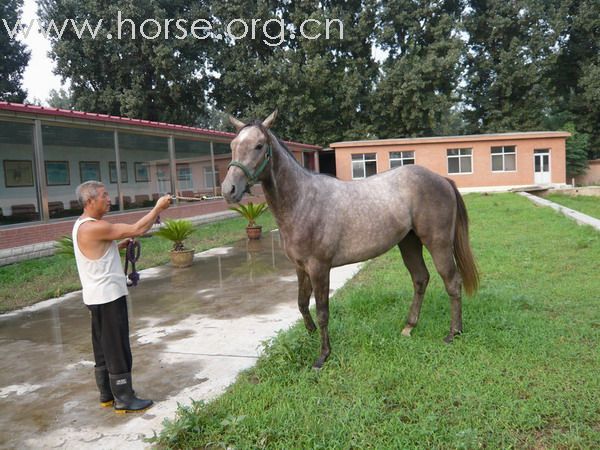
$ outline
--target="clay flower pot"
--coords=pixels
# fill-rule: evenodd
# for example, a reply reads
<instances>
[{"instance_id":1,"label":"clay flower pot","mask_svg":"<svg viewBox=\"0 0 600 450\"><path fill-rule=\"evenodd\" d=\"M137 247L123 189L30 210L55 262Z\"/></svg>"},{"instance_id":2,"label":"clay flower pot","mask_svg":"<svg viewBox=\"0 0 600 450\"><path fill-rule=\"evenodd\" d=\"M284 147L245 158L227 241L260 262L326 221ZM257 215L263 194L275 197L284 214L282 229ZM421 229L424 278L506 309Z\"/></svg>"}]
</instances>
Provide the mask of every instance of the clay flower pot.
<instances>
[{"instance_id":1,"label":"clay flower pot","mask_svg":"<svg viewBox=\"0 0 600 450\"><path fill-rule=\"evenodd\" d=\"M249 239L260 239L261 237L262 230L262 226L258 225L254 226L247 226L246 229L247 235Z\"/></svg>"},{"instance_id":2,"label":"clay flower pot","mask_svg":"<svg viewBox=\"0 0 600 450\"><path fill-rule=\"evenodd\" d=\"M193 262L194 253L194 249L188 249L184 250L174 250L170 251L171 264L175 267L182 268L191 266Z\"/></svg>"}]
</instances>

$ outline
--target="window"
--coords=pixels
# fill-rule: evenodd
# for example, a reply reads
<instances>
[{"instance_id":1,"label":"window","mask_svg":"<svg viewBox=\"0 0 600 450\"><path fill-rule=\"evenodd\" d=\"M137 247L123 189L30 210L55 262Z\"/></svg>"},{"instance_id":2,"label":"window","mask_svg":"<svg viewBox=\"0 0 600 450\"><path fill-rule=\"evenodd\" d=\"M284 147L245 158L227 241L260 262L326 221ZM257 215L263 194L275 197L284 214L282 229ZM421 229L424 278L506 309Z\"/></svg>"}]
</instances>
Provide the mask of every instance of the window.
<instances>
[{"instance_id":1,"label":"window","mask_svg":"<svg viewBox=\"0 0 600 450\"><path fill-rule=\"evenodd\" d=\"M448 169L448 174L472 173L472 149L468 148L458 148L456 149L447 149Z\"/></svg>"},{"instance_id":2,"label":"window","mask_svg":"<svg viewBox=\"0 0 600 450\"><path fill-rule=\"evenodd\" d=\"M495 147L491 147L492 170L493 172L508 171L516 171L516 146L497 146Z\"/></svg>"},{"instance_id":3,"label":"window","mask_svg":"<svg viewBox=\"0 0 600 450\"><path fill-rule=\"evenodd\" d=\"M406 165L415 164L415 160L414 151L402 151L400 152L390 152L389 156L390 162L390 169Z\"/></svg>"},{"instance_id":4,"label":"window","mask_svg":"<svg viewBox=\"0 0 600 450\"><path fill-rule=\"evenodd\" d=\"M208 189L212 189L214 186L214 180L218 181L217 182L217 185L219 185L219 178L218 167L213 173L212 167L208 166L204 166L204 175L205 185L204 187Z\"/></svg>"},{"instance_id":5,"label":"window","mask_svg":"<svg viewBox=\"0 0 600 450\"><path fill-rule=\"evenodd\" d=\"M177 172L177 178L178 182L179 190L193 190L193 185L191 167L187 164L177 164L176 168Z\"/></svg>"},{"instance_id":6,"label":"window","mask_svg":"<svg viewBox=\"0 0 600 450\"><path fill-rule=\"evenodd\" d=\"M376 154L374 153L370 153L366 154L352 154L352 179L359 179L368 177L377 173Z\"/></svg>"}]
</instances>

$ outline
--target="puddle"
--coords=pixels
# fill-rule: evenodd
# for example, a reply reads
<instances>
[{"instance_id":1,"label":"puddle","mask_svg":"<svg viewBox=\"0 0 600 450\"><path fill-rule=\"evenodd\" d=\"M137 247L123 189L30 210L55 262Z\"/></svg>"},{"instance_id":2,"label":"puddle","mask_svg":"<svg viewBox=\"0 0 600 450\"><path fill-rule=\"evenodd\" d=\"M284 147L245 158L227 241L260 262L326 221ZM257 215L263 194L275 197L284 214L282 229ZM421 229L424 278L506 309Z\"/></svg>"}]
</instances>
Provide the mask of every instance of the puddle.
<instances>
[{"instance_id":1,"label":"puddle","mask_svg":"<svg viewBox=\"0 0 600 450\"><path fill-rule=\"evenodd\" d=\"M132 350L134 358L133 378L134 388L139 395L160 402L175 396L190 386L206 383L218 376L218 370L210 365L209 357L245 359L229 365L243 367L253 362L259 350L259 342L291 322L282 320L283 310L288 317L300 318L296 305L295 269L282 252L278 234L266 234L259 242L241 241L232 247L217 249L197 255L193 267L178 269L167 266L142 272L140 284L130 290L128 301ZM78 292L44 306L0 317L0 340L3 368L0 374L0 448L44 447L62 444L65 430L96 429L98 434L90 433L81 441L94 440L115 426L134 419L114 414L110 408L100 408L93 376L93 359L91 346L89 313ZM149 420L160 410L152 408L144 417ZM45 434L50 437L37 442Z\"/></svg>"}]
</instances>

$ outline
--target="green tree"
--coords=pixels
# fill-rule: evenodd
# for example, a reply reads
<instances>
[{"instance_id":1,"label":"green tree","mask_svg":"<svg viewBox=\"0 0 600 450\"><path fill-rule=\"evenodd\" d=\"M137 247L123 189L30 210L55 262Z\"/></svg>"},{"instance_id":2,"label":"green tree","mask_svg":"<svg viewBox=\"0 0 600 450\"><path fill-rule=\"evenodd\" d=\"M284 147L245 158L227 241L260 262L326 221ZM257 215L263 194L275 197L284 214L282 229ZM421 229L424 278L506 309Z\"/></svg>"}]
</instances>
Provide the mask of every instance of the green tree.
<instances>
[{"instance_id":1,"label":"green tree","mask_svg":"<svg viewBox=\"0 0 600 450\"><path fill-rule=\"evenodd\" d=\"M279 135L284 138L325 145L338 140L364 137L369 121L370 94L377 68L371 54L371 44L375 21L373 2L367 0L301 1L286 2L237 0L229 2L213 2L212 14L222 25L237 17L249 17L260 20L255 39L247 38L234 41L225 39L211 58L216 75L213 80L213 94L217 108L243 118L264 118L276 107L282 112L275 126ZM267 36L279 36L280 24L274 23L264 31L262 26L268 19L281 18L286 25L286 38L275 46L279 39L271 39ZM339 19L343 25L343 35L339 34L340 27L332 24L328 40L325 35L326 19ZM298 27L307 19L320 21L320 25L315 22L306 22L304 34L312 37L321 32L319 39L309 39L302 36ZM293 32L295 39L289 38Z\"/></svg>"},{"instance_id":2,"label":"green tree","mask_svg":"<svg viewBox=\"0 0 600 450\"><path fill-rule=\"evenodd\" d=\"M381 138L404 136L430 136L442 130L457 134L461 132L460 121L453 117L452 109L458 102L455 92L460 72L460 62L464 46L459 35L459 21L462 9L461 2L457 0L431 1L392 0L381 3L379 10L377 44L387 55L382 64L372 106L372 127L376 135ZM460 129L449 130L455 127Z\"/></svg>"},{"instance_id":3,"label":"green tree","mask_svg":"<svg viewBox=\"0 0 600 450\"><path fill-rule=\"evenodd\" d=\"M569 179L578 175L585 173L588 167L588 153L590 138L589 134L578 132L573 122L568 122L563 126L563 130L571 133L571 137L566 140L566 165L567 175Z\"/></svg>"},{"instance_id":4,"label":"green tree","mask_svg":"<svg viewBox=\"0 0 600 450\"><path fill-rule=\"evenodd\" d=\"M0 18L4 19L6 24L1 23L2 29L0 29L0 55L2 55L0 62L0 100L14 102L23 102L27 95L26 91L22 88L22 81L23 73L29 61L30 53L26 49L24 45L15 38L11 38L6 26L12 30L17 31L16 25L19 21L22 13L23 0L4 0L0 5Z\"/></svg>"},{"instance_id":5,"label":"green tree","mask_svg":"<svg viewBox=\"0 0 600 450\"><path fill-rule=\"evenodd\" d=\"M187 19L189 25L196 19L208 19L206 2L169 1L129 0L115 2L88 0L40 0L40 16L47 28L51 20L60 25L67 19L73 19L80 30L86 18L93 32L99 20L103 20L95 40L88 29L79 38L74 27L69 24L60 38L53 32L49 37L52 47L51 56L56 62L58 75L70 80L74 106L78 109L145 119L193 125L206 111L205 93L208 86L205 72L206 46L211 42L195 39L190 33L186 39L175 39L182 34L174 21L165 26L165 19ZM161 34L152 39L144 38L141 29L142 23L148 19L155 19L161 27ZM155 22L147 22L143 29L144 35L152 37L158 34L158 26ZM121 33L119 38L119 10L121 14ZM132 19L134 26L129 22L124 19ZM165 39L167 29L170 37Z\"/></svg>"},{"instance_id":6,"label":"green tree","mask_svg":"<svg viewBox=\"0 0 600 450\"><path fill-rule=\"evenodd\" d=\"M555 115L566 115L576 126L577 133L589 134L590 143L588 153L589 158L600 157L600 79L600 3L594 0L560 0L554 19L554 26L558 34L556 58L548 77L551 81Z\"/></svg>"},{"instance_id":7,"label":"green tree","mask_svg":"<svg viewBox=\"0 0 600 450\"><path fill-rule=\"evenodd\" d=\"M74 109L73 97L70 91L60 88L59 90L51 89L47 102L50 106L54 108L65 109Z\"/></svg>"},{"instance_id":8,"label":"green tree","mask_svg":"<svg viewBox=\"0 0 600 450\"><path fill-rule=\"evenodd\" d=\"M465 64L466 68L465 85L462 91L466 105L465 116L471 133L533 130L539 128L544 119L544 115L553 105L548 93L550 89L549 77L555 57L553 49L557 41L557 33L552 24L555 6L553 1L537 0L469 0L464 22L468 37L468 50Z\"/></svg>"}]
</instances>

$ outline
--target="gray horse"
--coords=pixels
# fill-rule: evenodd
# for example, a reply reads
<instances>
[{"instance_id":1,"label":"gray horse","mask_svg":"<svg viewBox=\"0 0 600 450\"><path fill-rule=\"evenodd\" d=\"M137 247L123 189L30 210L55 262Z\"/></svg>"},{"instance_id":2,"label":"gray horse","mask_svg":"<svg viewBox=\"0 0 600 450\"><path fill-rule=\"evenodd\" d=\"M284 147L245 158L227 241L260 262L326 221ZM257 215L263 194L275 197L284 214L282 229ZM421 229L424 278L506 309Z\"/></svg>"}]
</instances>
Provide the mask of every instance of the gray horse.
<instances>
[{"instance_id":1,"label":"gray horse","mask_svg":"<svg viewBox=\"0 0 600 450\"><path fill-rule=\"evenodd\" d=\"M267 119L246 124L230 116L238 134L231 143L232 159L221 191L228 203L237 203L255 182L261 182L266 199L278 225L285 253L296 266L299 290L298 305L308 332L317 330L309 309L310 296L314 290L318 322L321 335L321 353L313 367L320 368L330 355L330 344L328 332L329 306L329 280L330 268L373 258L398 245L413 282L414 296L403 334L408 337L417 323L429 276L422 254L422 246L426 246L443 281L451 303L451 324L446 343L462 332L461 287L463 283L467 294L473 294L478 288L479 276L469 242L467 213L464 202L453 181L417 165L403 166L362 180L349 182L309 172L302 167L283 143L269 130L276 116L276 110Z\"/></svg>"}]
</instances>

